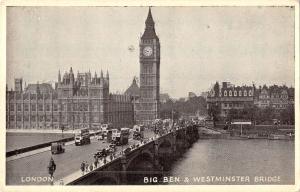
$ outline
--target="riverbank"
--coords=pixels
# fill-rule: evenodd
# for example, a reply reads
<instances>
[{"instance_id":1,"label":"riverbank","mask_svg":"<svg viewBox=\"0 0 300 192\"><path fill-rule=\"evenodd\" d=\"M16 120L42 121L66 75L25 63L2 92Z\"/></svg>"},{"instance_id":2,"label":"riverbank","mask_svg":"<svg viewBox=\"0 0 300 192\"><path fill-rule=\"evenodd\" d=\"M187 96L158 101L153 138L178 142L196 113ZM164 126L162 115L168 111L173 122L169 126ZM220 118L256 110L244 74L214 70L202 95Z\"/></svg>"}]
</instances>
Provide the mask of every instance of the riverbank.
<instances>
[{"instance_id":1,"label":"riverbank","mask_svg":"<svg viewBox=\"0 0 300 192\"><path fill-rule=\"evenodd\" d=\"M51 133L62 134L62 131L58 129L6 129L6 133ZM63 133L65 133L74 134L74 130L67 130L63 131Z\"/></svg>"},{"instance_id":2,"label":"riverbank","mask_svg":"<svg viewBox=\"0 0 300 192\"><path fill-rule=\"evenodd\" d=\"M286 134L285 132L281 132L275 131L277 132L266 134L260 134L260 132L258 131L251 132L244 134L241 135L240 132L234 132L221 129L213 129L205 127L199 127L198 131L200 140L201 139L235 139L239 140L254 139L259 139L278 140L294 140L294 135L290 134Z\"/></svg>"}]
</instances>

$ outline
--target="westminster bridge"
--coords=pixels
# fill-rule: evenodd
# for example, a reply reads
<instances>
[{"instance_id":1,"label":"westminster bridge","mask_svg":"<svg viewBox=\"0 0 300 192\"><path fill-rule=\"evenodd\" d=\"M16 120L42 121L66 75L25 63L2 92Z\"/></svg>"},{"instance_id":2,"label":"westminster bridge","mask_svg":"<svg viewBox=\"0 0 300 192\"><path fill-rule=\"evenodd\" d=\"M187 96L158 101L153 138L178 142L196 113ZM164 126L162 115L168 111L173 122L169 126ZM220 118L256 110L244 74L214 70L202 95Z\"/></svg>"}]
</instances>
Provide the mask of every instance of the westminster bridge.
<instances>
[{"instance_id":1,"label":"westminster bridge","mask_svg":"<svg viewBox=\"0 0 300 192\"><path fill-rule=\"evenodd\" d=\"M199 136L198 131L198 127L194 125L192 125L182 128L178 128L159 137L153 138L140 146L132 149L121 156L112 160L85 174L79 176L73 180L63 184L72 185L93 185L116 184L144 184L143 179L146 177L160 177L171 168L172 162L180 157L187 149L191 147L194 142L198 140Z\"/></svg>"}]
</instances>

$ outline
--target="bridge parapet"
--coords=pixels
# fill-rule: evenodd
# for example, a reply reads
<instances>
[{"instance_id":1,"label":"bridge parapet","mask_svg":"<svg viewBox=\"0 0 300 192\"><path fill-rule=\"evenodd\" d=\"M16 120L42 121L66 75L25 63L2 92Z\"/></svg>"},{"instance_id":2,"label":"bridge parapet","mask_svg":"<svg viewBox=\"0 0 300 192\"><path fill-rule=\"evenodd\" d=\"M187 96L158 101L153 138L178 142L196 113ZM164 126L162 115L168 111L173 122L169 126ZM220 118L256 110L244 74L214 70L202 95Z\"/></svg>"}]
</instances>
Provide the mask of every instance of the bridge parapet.
<instances>
[{"instance_id":1,"label":"bridge parapet","mask_svg":"<svg viewBox=\"0 0 300 192\"><path fill-rule=\"evenodd\" d=\"M131 151L120 157L96 169L90 173L83 176L67 184L70 185L82 185L89 184L87 185L96 184L100 185L107 184L141 184L143 176L156 176L163 175L163 171L170 169L171 162L184 153L188 147L199 138L197 127L192 126L172 131L146 143L137 148L132 149Z\"/></svg>"}]
</instances>

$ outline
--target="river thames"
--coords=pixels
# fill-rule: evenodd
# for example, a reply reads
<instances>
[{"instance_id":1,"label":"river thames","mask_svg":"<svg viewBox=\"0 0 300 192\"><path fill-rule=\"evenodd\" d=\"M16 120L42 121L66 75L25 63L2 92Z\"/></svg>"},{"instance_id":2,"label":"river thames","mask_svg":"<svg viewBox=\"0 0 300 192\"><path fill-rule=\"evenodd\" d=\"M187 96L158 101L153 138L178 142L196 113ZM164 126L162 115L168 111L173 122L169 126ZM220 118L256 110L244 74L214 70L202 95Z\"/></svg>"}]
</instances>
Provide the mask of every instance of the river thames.
<instances>
[{"instance_id":1,"label":"river thames","mask_svg":"<svg viewBox=\"0 0 300 192\"><path fill-rule=\"evenodd\" d=\"M294 141L282 140L270 140L260 139L238 140L213 139L199 139L183 156L174 163L168 176L177 177L177 182L167 182L170 184L203 184L207 185L212 184L275 184L294 184L295 167L294 163L295 153Z\"/></svg>"}]
</instances>

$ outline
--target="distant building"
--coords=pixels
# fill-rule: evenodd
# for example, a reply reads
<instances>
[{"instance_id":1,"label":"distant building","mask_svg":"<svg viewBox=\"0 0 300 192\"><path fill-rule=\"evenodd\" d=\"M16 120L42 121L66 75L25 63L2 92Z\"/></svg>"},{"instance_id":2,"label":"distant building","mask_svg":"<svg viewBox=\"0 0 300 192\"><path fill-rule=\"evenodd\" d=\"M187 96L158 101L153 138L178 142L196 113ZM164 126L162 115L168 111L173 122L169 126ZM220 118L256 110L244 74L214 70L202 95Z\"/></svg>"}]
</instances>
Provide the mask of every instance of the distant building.
<instances>
[{"instance_id":1,"label":"distant building","mask_svg":"<svg viewBox=\"0 0 300 192\"><path fill-rule=\"evenodd\" d=\"M185 102L189 99L188 98L182 97L177 100L180 102Z\"/></svg>"},{"instance_id":2,"label":"distant building","mask_svg":"<svg viewBox=\"0 0 300 192\"><path fill-rule=\"evenodd\" d=\"M126 90L124 94L130 96L132 98L134 109L134 121L136 124L137 118L136 120L137 113L137 109L138 101L140 97L140 89L136 81L136 78L134 78L132 83L128 89Z\"/></svg>"},{"instance_id":3,"label":"distant building","mask_svg":"<svg viewBox=\"0 0 300 192\"><path fill-rule=\"evenodd\" d=\"M160 94L160 101L162 104L165 103L170 100L170 97L168 93L164 93Z\"/></svg>"},{"instance_id":4,"label":"distant building","mask_svg":"<svg viewBox=\"0 0 300 192\"><path fill-rule=\"evenodd\" d=\"M241 109L246 107L250 107L253 105L254 101L254 86L235 86L227 82L223 82L221 86L217 81L213 88L209 93L208 97L207 98L207 108L209 108L213 105L219 106L220 110L220 116L225 117L228 113L230 109Z\"/></svg>"},{"instance_id":5,"label":"distant building","mask_svg":"<svg viewBox=\"0 0 300 192\"><path fill-rule=\"evenodd\" d=\"M207 99L207 107L208 109L214 105L219 107L220 111L220 116L225 117L228 113L230 109L242 109L246 107L256 106L262 108L270 107L274 108L276 112L280 113L280 110L286 109L290 105L294 105L294 88L289 88L285 86L279 86L275 85L268 87L265 85L256 89L255 85L249 86L236 86L227 82L223 82L221 86L217 81L213 87L208 94Z\"/></svg>"},{"instance_id":6,"label":"distant building","mask_svg":"<svg viewBox=\"0 0 300 192\"><path fill-rule=\"evenodd\" d=\"M198 96L194 93L193 92L189 92L188 95L189 100L190 99Z\"/></svg>"},{"instance_id":7,"label":"distant building","mask_svg":"<svg viewBox=\"0 0 300 192\"><path fill-rule=\"evenodd\" d=\"M206 92L202 92L201 94L201 98L202 97L206 99L208 97L209 93L207 90Z\"/></svg>"},{"instance_id":8,"label":"distant building","mask_svg":"<svg viewBox=\"0 0 300 192\"><path fill-rule=\"evenodd\" d=\"M259 87L256 91L254 104L259 107L262 108L271 107L275 109L275 111L279 113L281 110L285 109L290 105L294 105L294 88L290 87L289 89L287 86L282 86L274 85L267 87L265 84L263 87Z\"/></svg>"},{"instance_id":9,"label":"distant building","mask_svg":"<svg viewBox=\"0 0 300 192\"><path fill-rule=\"evenodd\" d=\"M115 127L132 126L134 118L133 107L131 97L127 95L117 95L109 93L109 73L104 78L102 71L99 78L96 73L93 78L90 72L84 73L77 73L76 79L71 68L69 73L65 72L62 79L59 71L58 81L54 90L50 84L29 84L23 91L19 81L15 81L15 90L10 91L6 90L6 128L19 128L58 129L63 128L67 129L88 128L99 128L102 123L112 123Z\"/></svg>"},{"instance_id":10,"label":"distant building","mask_svg":"<svg viewBox=\"0 0 300 192\"><path fill-rule=\"evenodd\" d=\"M255 94L255 99L254 104L259 107L261 108L265 108L270 106L270 96L268 87L265 84L261 89L261 86Z\"/></svg>"},{"instance_id":11,"label":"distant building","mask_svg":"<svg viewBox=\"0 0 300 192\"><path fill-rule=\"evenodd\" d=\"M128 89L126 90L124 94L127 95L131 96L135 99L138 99L140 96L140 89L136 81L136 78L134 78L132 83Z\"/></svg>"}]
</instances>

